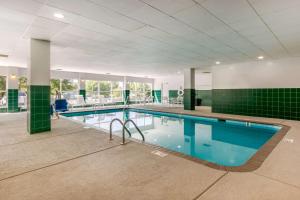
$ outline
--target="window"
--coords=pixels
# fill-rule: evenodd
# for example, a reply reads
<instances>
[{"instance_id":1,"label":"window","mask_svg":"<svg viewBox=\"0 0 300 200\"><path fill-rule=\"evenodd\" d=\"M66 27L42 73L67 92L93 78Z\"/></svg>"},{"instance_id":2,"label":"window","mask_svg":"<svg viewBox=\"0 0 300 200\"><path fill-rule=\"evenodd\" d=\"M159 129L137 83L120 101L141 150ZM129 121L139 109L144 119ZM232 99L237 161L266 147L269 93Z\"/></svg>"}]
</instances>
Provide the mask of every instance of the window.
<instances>
[{"instance_id":1,"label":"window","mask_svg":"<svg viewBox=\"0 0 300 200\"><path fill-rule=\"evenodd\" d=\"M64 79L62 80L61 81L61 93L63 98L68 99L74 99L76 94L77 96L78 94L78 80L76 79Z\"/></svg>"},{"instance_id":2,"label":"window","mask_svg":"<svg viewBox=\"0 0 300 200\"><path fill-rule=\"evenodd\" d=\"M0 76L0 107L5 107L7 102L6 93L6 77L4 76Z\"/></svg>"},{"instance_id":3,"label":"window","mask_svg":"<svg viewBox=\"0 0 300 200\"><path fill-rule=\"evenodd\" d=\"M56 91L60 92L62 96L62 98L71 99L76 97L74 96L78 94L78 80L76 79L62 79L64 80L56 79L52 79L50 80L51 90L51 95L52 99L54 99L56 95Z\"/></svg>"},{"instance_id":4,"label":"window","mask_svg":"<svg viewBox=\"0 0 300 200\"><path fill-rule=\"evenodd\" d=\"M115 102L122 102L123 100L123 82L112 82L112 100Z\"/></svg>"},{"instance_id":5,"label":"window","mask_svg":"<svg viewBox=\"0 0 300 200\"><path fill-rule=\"evenodd\" d=\"M60 91L60 79L51 79L50 81L51 91L51 95L55 97L56 93L56 91Z\"/></svg>"},{"instance_id":6,"label":"window","mask_svg":"<svg viewBox=\"0 0 300 200\"><path fill-rule=\"evenodd\" d=\"M27 93L27 77L20 77L19 80L19 91L23 93Z\"/></svg>"},{"instance_id":7,"label":"window","mask_svg":"<svg viewBox=\"0 0 300 200\"><path fill-rule=\"evenodd\" d=\"M20 77L18 80L18 90L19 88L18 97L19 95L18 99L18 102L19 106L25 106L27 101L27 77Z\"/></svg>"},{"instance_id":8,"label":"window","mask_svg":"<svg viewBox=\"0 0 300 200\"><path fill-rule=\"evenodd\" d=\"M98 81L91 80L87 80L85 81L86 97L88 99L97 99L98 97L98 87L99 89Z\"/></svg>"},{"instance_id":9,"label":"window","mask_svg":"<svg viewBox=\"0 0 300 200\"><path fill-rule=\"evenodd\" d=\"M111 101L111 96L112 98L111 91L111 82L109 81L100 81L100 96L105 98L109 101Z\"/></svg>"},{"instance_id":10,"label":"window","mask_svg":"<svg viewBox=\"0 0 300 200\"><path fill-rule=\"evenodd\" d=\"M152 84L150 83L131 82L130 82L128 83L128 87L130 91L130 99L133 101L142 101L146 98L151 96Z\"/></svg>"}]
</instances>

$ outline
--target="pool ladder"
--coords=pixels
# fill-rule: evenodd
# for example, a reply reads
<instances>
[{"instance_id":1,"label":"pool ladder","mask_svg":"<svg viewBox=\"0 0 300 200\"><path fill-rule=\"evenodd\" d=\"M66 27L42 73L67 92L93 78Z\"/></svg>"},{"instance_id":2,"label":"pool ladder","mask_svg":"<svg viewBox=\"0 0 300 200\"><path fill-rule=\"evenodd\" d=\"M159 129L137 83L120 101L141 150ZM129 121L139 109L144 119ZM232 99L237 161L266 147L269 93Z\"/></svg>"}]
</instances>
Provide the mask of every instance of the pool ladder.
<instances>
[{"instance_id":1,"label":"pool ladder","mask_svg":"<svg viewBox=\"0 0 300 200\"><path fill-rule=\"evenodd\" d=\"M131 138L131 133L129 129L126 126L127 123L131 122L135 127L137 131L138 131L142 138L143 142L145 141L145 138L143 134L134 121L130 119L127 120L123 123L120 119L117 118L113 119L110 123L110 140L114 139L112 137L112 126L115 121L119 122L122 126L122 143L120 144L124 145L125 143L125 129L126 131L129 135Z\"/></svg>"}]
</instances>

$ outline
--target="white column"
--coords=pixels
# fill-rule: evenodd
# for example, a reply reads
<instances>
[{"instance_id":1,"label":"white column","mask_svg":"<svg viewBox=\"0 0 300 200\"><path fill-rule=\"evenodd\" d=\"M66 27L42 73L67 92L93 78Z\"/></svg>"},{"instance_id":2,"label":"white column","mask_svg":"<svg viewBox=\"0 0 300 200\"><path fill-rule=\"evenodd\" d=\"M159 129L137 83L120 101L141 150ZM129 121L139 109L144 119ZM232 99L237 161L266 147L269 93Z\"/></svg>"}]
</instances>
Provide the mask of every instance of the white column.
<instances>
[{"instance_id":1,"label":"white column","mask_svg":"<svg viewBox=\"0 0 300 200\"><path fill-rule=\"evenodd\" d=\"M185 69L184 72L184 109L187 110L195 110L195 69L193 68L189 68L191 69Z\"/></svg>"}]
</instances>

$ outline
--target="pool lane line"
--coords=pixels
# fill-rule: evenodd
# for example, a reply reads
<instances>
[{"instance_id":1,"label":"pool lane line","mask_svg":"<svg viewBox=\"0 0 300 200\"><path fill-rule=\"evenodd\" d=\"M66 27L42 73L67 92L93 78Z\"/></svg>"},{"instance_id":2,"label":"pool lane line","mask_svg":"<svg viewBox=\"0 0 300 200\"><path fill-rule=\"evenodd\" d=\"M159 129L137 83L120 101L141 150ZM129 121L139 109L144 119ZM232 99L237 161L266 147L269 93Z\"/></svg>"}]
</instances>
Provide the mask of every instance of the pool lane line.
<instances>
[{"instance_id":1,"label":"pool lane line","mask_svg":"<svg viewBox=\"0 0 300 200\"><path fill-rule=\"evenodd\" d=\"M8 179L10 179L23 175L28 174L32 172L38 171L43 169L58 165L74 160L91 155L99 153L103 151L108 150L119 146L123 146L121 144L117 144L112 146L111 146L100 150L85 154L78 156L65 160L55 163L45 166L38 168L23 172L22 173L13 175L0 179L0 182L4 181Z\"/></svg>"},{"instance_id":2,"label":"pool lane line","mask_svg":"<svg viewBox=\"0 0 300 200\"><path fill-rule=\"evenodd\" d=\"M205 189L203 190L205 191L203 191L195 197L191 200L197 200L211 188L215 185L216 185L217 181L218 182L230 172L228 171L227 171L217 179Z\"/></svg>"}]
</instances>

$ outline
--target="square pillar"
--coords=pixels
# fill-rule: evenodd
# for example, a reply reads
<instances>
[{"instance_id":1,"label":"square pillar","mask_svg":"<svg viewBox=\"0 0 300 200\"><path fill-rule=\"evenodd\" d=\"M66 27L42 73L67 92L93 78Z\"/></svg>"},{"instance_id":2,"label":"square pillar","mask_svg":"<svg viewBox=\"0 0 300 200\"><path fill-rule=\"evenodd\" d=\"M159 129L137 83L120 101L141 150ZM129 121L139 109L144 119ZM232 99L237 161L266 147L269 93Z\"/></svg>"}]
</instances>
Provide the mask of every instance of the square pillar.
<instances>
[{"instance_id":1,"label":"square pillar","mask_svg":"<svg viewBox=\"0 0 300 200\"><path fill-rule=\"evenodd\" d=\"M31 134L49 131L51 130L50 105L50 42L45 40L31 39L30 44L30 55L28 69L28 102L27 121L27 131Z\"/></svg>"},{"instance_id":2,"label":"square pillar","mask_svg":"<svg viewBox=\"0 0 300 200\"><path fill-rule=\"evenodd\" d=\"M128 78L124 77L123 86L123 97L124 105L126 105L130 103L130 97L129 99L130 95L130 91L127 86L127 79Z\"/></svg>"},{"instance_id":3,"label":"square pillar","mask_svg":"<svg viewBox=\"0 0 300 200\"><path fill-rule=\"evenodd\" d=\"M18 69L13 67L9 67L8 71L7 84L7 111L10 112L17 112L19 111L18 102L18 75L19 77Z\"/></svg>"},{"instance_id":4,"label":"square pillar","mask_svg":"<svg viewBox=\"0 0 300 200\"><path fill-rule=\"evenodd\" d=\"M85 84L85 80L81 79L79 79L79 95L82 95L84 99L85 101L86 99L86 93Z\"/></svg>"},{"instance_id":5,"label":"square pillar","mask_svg":"<svg viewBox=\"0 0 300 200\"><path fill-rule=\"evenodd\" d=\"M184 72L184 110L195 110L195 69L193 68L189 69L185 69Z\"/></svg>"}]
</instances>

